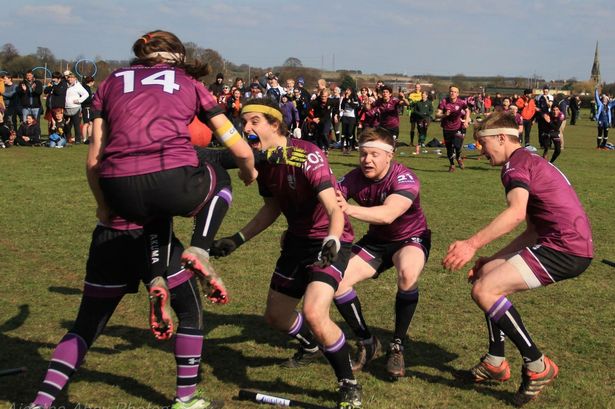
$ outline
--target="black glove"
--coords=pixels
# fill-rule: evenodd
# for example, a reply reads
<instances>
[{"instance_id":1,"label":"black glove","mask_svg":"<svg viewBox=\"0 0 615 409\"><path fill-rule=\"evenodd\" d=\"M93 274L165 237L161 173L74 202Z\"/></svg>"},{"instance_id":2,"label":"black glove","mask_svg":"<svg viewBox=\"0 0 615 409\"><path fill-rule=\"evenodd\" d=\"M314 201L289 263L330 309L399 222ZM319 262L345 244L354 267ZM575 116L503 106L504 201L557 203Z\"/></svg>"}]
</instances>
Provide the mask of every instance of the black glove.
<instances>
[{"instance_id":1,"label":"black glove","mask_svg":"<svg viewBox=\"0 0 615 409\"><path fill-rule=\"evenodd\" d=\"M322 268L326 267L330 265L337 259L337 255L341 247L339 239L335 236L331 235L325 238L318 256L318 260L317 265Z\"/></svg>"},{"instance_id":2,"label":"black glove","mask_svg":"<svg viewBox=\"0 0 615 409\"><path fill-rule=\"evenodd\" d=\"M222 238L213 242L210 251L210 256L217 257L223 257L227 256L234 251L243 244L246 240L241 232L238 232L232 236Z\"/></svg>"}]
</instances>

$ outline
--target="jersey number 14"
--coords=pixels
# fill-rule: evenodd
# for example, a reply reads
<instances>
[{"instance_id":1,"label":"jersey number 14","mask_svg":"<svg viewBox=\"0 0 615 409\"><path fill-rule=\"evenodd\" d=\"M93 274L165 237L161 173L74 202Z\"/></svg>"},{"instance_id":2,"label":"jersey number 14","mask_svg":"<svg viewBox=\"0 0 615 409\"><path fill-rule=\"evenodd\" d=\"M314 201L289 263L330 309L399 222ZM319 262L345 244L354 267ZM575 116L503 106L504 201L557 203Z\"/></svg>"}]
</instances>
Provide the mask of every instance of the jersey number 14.
<instances>
[{"instance_id":1,"label":"jersey number 14","mask_svg":"<svg viewBox=\"0 0 615 409\"><path fill-rule=\"evenodd\" d=\"M163 91L171 94L176 90L180 90L180 85L175 82L175 70L164 70L151 75L144 78L140 81L141 85L147 86L148 85L157 85L162 86ZM131 70L116 73L115 77L123 77L123 92L126 93L134 92L135 72Z\"/></svg>"}]
</instances>

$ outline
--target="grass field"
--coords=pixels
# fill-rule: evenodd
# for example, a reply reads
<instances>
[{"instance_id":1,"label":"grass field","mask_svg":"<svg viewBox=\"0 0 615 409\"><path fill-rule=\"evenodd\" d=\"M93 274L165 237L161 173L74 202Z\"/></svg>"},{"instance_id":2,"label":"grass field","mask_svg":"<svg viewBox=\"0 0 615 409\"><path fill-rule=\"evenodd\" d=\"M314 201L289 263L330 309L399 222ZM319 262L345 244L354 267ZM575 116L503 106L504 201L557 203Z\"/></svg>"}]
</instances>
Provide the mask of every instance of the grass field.
<instances>
[{"instance_id":1,"label":"grass field","mask_svg":"<svg viewBox=\"0 0 615 409\"><path fill-rule=\"evenodd\" d=\"M0 378L0 408L18 407L33 400L54 347L75 318L79 302L90 235L95 223L95 206L84 176L85 145L68 149L16 148L0 150L0 270L2 277L0 304L0 369L28 366L26 374ZM448 174L448 162L432 153L414 157L409 146L399 150L397 159L414 169L422 181L421 201L434 236L431 257L421 278L421 300L411 328L406 358L408 376L394 384L386 380L383 357L357 376L364 388L365 408L485 408L509 406L519 382L520 357L512 343L507 346L514 377L503 385L479 386L463 384L453 378L454 371L471 367L487 349L484 316L471 300L464 272L450 273L439 265L446 248L453 240L467 237L503 209L506 203L497 168L491 168L485 160L468 159L466 170ZM560 377L532 406L538 408L615 408L615 377L610 371L615 353L614 268L599 262L604 258L615 260L615 234L612 219L615 196L615 152L595 151L595 124L583 118L578 125L566 127L566 148L556 163L574 185L592 221L596 251L595 263L578 279L511 297L539 347L560 365ZM225 306L205 306L206 334L201 384L209 394L226 399L228 408L252 408L257 404L232 400L240 388L252 388L332 408L336 397L333 371L324 363L299 371L280 368L276 365L294 353L295 344L267 327L261 317L271 272L278 253L278 239L286 224L280 221L228 258L215 261L231 292L232 302ZM68 408L154 408L168 405L174 395L175 371L171 342L156 342L147 329L147 304L143 288L139 294L127 296L56 405ZM391 337L396 283L391 270L375 281L365 282L358 286L366 318L382 341ZM234 174L235 200L220 234L232 234L254 215L260 204L256 187L243 188ZM341 176L357 164L357 153L348 158L335 151L328 156L335 174ZM191 221L178 219L175 230L185 242L189 238ZM402 141L408 142L408 116L402 118ZM505 243L505 238L481 252L485 255ZM432 124L429 137L440 136L438 124ZM366 230L364 224L353 223L358 237ZM531 140L537 140L535 128Z\"/></svg>"}]
</instances>

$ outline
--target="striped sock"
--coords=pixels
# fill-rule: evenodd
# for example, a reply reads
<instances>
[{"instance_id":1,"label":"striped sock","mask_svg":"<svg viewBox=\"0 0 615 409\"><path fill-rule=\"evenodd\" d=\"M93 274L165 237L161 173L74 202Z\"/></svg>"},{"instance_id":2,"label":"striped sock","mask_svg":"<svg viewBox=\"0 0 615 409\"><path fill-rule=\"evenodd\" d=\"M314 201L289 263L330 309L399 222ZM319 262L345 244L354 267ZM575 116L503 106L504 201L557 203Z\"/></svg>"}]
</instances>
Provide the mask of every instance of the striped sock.
<instances>
[{"instance_id":1,"label":"striped sock","mask_svg":"<svg viewBox=\"0 0 615 409\"><path fill-rule=\"evenodd\" d=\"M362 340L370 339L372 335L366 323L362 313L362 310L360 301L355 290L352 289L340 296L335 297L334 301L338 310L355 335Z\"/></svg>"},{"instance_id":2,"label":"striped sock","mask_svg":"<svg viewBox=\"0 0 615 409\"><path fill-rule=\"evenodd\" d=\"M318 345L315 340L314 337L306 323L302 313L297 311L297 316L295 321L288 333L292 337L298 340L302 348L311 352L318 350Z\"/></svg>"},{"instance_id":3,"label":"striped sock","mask_svg":"<svg viewBox=\"0 0 615 409\"><path fill-rule=\"evenodd\" d=\"M496 357L505 357L505 335L497 325L491 319L488 314L485 314L487 324L489 339L489 355Z\"/></svg>"},{"instance_id":4,"label":"striped sock","mask_svg":"<svg viewBox=\"0 0 615 409\"><path fill-rule=\"evenodd\" d=\"M541 358L542 354L532 340L529 334L525 328L519 314L515 308L505 296L502 296L487 312L491 319L515 345L519 350L525 363L535 361Z\"/></svg>"},{"instance_id":5,"label":"striped sock","mask_svg":"<svg viewBox=\"0 0 615 409\"><path fill-rule=\"evenodd\" d=\"M79 367L82 362L84 357L88 350L88 345L82 337L73 333L67 333L59 343L53 353L45 378L35 399L32 404L48 408L52 405L57 396L68 382L70 378Z\"/></svg>"},{"instance_id":6,"label":"striped sock","mask_svg":"<svg viewBox=\"0 0 615 409\"><path fill-rule=\"evenodd\" d=\"M337 377L338 381L347 380L353 380L355 379L351 368L349 350L343 331L336 342L330 345L324 347L324 354L327 359L333 368Z\"/></svg>"},{"instance_id":7,"label":"striped sock","mask_svg":"<svg viewBox=\"0 0 615 409\"><path fill-rule=\"evenodd\" d=\"M196 393L197 380L203 343L203 334L202 330L189 328L183 328L179 327L177 332L175 343L175 357L177 368L177 382L176 397L183 401L188 401Z\"/></svg>"}]
</instances>

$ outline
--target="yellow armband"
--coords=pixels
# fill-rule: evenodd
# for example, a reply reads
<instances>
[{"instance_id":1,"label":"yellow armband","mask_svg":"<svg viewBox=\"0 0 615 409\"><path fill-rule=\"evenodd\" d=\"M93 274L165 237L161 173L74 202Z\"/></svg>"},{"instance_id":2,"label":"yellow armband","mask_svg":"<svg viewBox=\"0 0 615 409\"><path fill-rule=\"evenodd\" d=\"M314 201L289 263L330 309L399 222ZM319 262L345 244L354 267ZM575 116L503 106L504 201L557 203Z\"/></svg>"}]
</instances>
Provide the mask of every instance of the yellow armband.
<instances>
[{"instance_id":1,"label":"yellow armband","mask_svg":"<svg viewBox=\"0 0 615 409\"><path fill-rule=\"evenodd\" d=\"M219 127L214 130L214 134L219 141L226 147L230 147L242 139L240 134L229 120L226 120L223 126Z\"/></svg>"}]
</instances>

